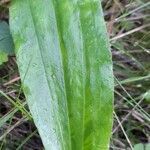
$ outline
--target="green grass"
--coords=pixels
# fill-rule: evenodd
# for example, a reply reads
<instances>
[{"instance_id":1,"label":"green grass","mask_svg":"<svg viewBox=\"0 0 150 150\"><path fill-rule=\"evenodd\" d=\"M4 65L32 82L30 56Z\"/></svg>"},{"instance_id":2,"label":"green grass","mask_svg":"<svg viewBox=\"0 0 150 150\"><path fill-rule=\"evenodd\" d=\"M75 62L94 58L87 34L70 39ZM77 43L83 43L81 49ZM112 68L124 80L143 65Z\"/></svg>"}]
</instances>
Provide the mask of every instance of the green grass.
<instances>
[{"instance_id":1,"label":"green grass","mask_svg":"<svg viewBox=\"0 0 150 150\"><path fill-rule=\"evenodd\" d=\"M127 2L121 2L118 0L108 0L110 1L103 0L103 6L110 36L112 47L113 61L114 65L115 87L115 99L114 122L110 147L111 150L123 150L132 149L137 143L149 143L150 131L150 110L149 103L146 99L145 93L149 91L150 87L150 64L149 60L150 56L150 27L147 26L150 22L150 2L145 0L131 0ZM10 57L8 62L0 66L0 150L33 149L42 150L43 148L41 141L27 106L21 87L15 57ZM0 9L1 14L6 14L6 15L0 15L2 20L7 20L7 10L6 7ZM145 28L141 28L139 27L146 26ZM130 32L134 30L136 32Z\"/></svg>"}]
</instances>

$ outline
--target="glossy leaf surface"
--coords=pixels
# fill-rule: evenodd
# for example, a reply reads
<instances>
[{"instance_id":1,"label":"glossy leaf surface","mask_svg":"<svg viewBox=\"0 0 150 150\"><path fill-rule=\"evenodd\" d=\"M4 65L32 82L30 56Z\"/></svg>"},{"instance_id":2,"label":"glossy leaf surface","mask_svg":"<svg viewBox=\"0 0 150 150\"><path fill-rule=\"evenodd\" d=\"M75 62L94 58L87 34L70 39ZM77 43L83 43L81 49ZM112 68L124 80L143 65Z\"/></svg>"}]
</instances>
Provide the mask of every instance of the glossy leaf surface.
<instances>
[{"instance_id":1,"label":"glossy leaf surface","mask_svg":"<svg viewBox=\"0 0 150 150\"><path fill-rule=\"evenodd\" d=\"M10 21L11 29L15 44L18 64L24 90L28 103L30 109L46 150L100 150L104 150L108 149L111 132L112 124L113 98L113 81L111 55L109 49L108 39L100 2L99 0L13 0L10 9Z\"/></svg>"}]
</instances>

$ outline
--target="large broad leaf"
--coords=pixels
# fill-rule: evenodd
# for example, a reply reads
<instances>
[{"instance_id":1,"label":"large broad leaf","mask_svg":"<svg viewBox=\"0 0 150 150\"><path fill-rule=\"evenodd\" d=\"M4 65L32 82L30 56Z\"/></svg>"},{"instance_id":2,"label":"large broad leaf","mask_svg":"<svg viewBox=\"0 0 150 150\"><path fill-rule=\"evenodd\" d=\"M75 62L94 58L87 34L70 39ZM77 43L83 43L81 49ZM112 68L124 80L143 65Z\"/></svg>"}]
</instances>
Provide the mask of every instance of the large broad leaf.
<instances>
[{"instance_id":1,"label":"large broad leaf","mask_svg":"<svg viewBox=\"0 0 150 150\"><path fill-rule=\"evenodd\" d=\"M11 34L10 35L10 30L8 24L5 22L0 20L0 65L4 62L6 62L8 60L7 55L12 55L14 52L14 46Z\"/></svg>"},{"instance_id":2,"label":"large broad leaf","mask_svg":"<svg viewBox=\"0 0 150 150\"><path fill-rule=\"evenodd\" d=\"M10 24L16 48L17 59L23 86L29 107L45 147L48 150L83 150L104 150L108 149L111 132L112 124L113 98L113 84L112 65L105 25L101 8L100 0L13 0L10 9Z\"/></svg>"},{"instance_id":3,"label":"large broad leaf","mask_svg":"<svg viewBox=\"0 0 150 150\"><path fill-rule=\"evenodd\" d=\"M140 143L135 145L133 150L150 150L150 144L144 144Z\"/></svg>"}]
</instances>

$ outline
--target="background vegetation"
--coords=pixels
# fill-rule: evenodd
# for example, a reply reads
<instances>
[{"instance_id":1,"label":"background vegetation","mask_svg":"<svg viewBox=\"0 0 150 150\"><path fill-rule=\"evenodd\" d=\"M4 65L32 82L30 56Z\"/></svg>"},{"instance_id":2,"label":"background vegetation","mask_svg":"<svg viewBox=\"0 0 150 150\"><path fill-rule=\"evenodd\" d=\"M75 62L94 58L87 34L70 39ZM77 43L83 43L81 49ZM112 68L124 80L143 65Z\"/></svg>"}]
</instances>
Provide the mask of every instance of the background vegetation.
<instances>
[{"instance_id":1,"label":"background vegetation","mask_svg":"<svg viewBox=\"0 0 150 150\"><path fill-rule=\"evenodd\" d=\"M115 85L115 95L114 126L112 131L112 135L110 147L111 150L122 150L135 149L139 150L150 149L148 144L150 141L150 102L150 4L149 0L104 0L102 1L105 19L107 23L108 32L110 36L111 48L113 56ZM27 106L26 101L21 88L21 85L15 58L14 56L10 56L9 61L0 66L0 150L42 150L43 148L41 141ZM8 24L9 15L8 10L9 4L0 3L0 20L6 21Z\"/></svg>"}]
</instances>

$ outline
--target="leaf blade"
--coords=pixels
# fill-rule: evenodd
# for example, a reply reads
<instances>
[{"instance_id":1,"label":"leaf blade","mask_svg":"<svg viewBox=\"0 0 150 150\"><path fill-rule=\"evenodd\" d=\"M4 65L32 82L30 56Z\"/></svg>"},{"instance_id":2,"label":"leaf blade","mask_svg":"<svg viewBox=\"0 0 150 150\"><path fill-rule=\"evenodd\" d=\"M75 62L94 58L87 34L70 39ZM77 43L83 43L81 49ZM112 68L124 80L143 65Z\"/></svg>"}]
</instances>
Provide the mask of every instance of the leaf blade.
<instances>
[{"instance_id":1,"label":"leaf blade","mask_svg":"<svg viewBox=\"0 0 150 150\"><path fill-rule=\"evenodd\" d=\"M14 52L14 46L12 38L10 32L9 27L7 23L3 21L0 21L0 65L7 61L8 61L7 55L12 55Z\"/></svg>"},{"instance_id":2,"label":"leaf blade","mask_svg":"<svg viewBox=\"0 0 150 150\"><path fill-rule=\"evenodd\" d=\"M51 147L51 149L97 149L101 148L108 149L108 145L112 126L112 110L113 88L112 65L108 41L106 34L106 29L103 18L101 9L100 2L96 1L93 2L89 1L67 1L55 1L49 0L45 1L39 0L35 2L31 0L19 1L14 0L10 9L11 24L11 28L16 47L16 51L20 73L23 80L24 91L27 98L29 107L33 116L36 125L39 131L45 147L47 149ZM67 8L68 12L64 14L64 12ZM26 13L18 13L23 11ZM19 20L18 15L21 15Z\"/></svg>"}]
</instances>

